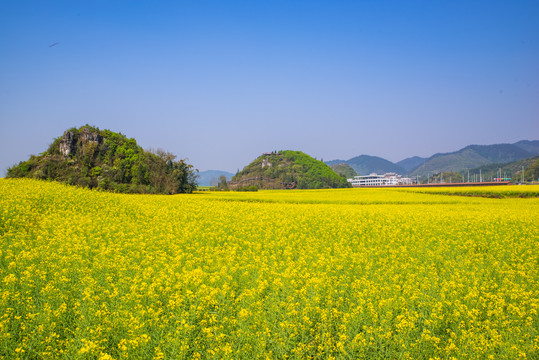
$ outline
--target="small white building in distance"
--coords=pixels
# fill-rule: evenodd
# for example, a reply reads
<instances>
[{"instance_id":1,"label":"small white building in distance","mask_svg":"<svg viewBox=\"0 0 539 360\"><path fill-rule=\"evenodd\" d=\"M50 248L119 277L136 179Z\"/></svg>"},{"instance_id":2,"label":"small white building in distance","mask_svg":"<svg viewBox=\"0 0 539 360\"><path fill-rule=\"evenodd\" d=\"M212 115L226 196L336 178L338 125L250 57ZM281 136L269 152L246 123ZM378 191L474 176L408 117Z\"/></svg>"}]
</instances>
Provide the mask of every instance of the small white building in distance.
<instances>
[{"instance_id":1,"label":"small white building in distance","mask_svg":"<svg viewBox=\"0 0 539 360\"><path fill-rule=\"evenodd\" d=\"M409 178L405 178L395 173L386 173L382 175L379 175L375 173L371 173L370 175L356 176L351 179L347 179L354 187L369 186L386 186L407 185L412 184L413 180Z\"/></svg>"}]
</instances>

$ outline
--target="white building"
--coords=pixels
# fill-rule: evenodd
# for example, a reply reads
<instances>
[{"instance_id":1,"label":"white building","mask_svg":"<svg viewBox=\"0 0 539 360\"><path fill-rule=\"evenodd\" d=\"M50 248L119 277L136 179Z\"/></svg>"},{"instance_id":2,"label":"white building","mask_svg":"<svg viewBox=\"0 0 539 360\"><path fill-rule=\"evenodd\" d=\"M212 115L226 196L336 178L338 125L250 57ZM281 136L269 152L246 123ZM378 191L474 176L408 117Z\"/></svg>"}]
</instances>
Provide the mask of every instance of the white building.
<instances>
[{"instance_id":1,"label":"white building","mask_svg":"<svg viewBox=\"0 0 539 360\"><path fill-rule=\"evenodd\" d=\"M409 178L403 178L402 176L395 173L386 173L382 175L379 175L375 173L371 173L370 175L356 176L352 179L347 179L354 187L365 186L388 186L405 185L412 184L413 180Z\"/></svg>"}]
</instances>

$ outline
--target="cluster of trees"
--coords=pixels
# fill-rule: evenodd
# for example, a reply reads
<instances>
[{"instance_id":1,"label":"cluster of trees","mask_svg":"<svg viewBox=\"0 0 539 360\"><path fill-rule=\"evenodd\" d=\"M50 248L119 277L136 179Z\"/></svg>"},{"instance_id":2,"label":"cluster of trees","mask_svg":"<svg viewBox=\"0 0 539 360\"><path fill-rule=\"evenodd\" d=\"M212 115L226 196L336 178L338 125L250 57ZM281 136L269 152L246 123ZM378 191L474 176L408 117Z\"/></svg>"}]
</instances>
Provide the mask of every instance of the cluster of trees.
<instances>
[{"instance_id":1,"label":"cluster of trees","mask_svg":"<svg viewBox=\"0 0 539 360\"><path fill-rule=\"evenodd\" d=\"M160 150L153 152L143 150L134 139L129 139L121 134L87 125L80 128L73 128L66 131L62 137L56 138L46 151L38 156L31 156L30 159L8 169L7 177L28 177L59 181L74 185L126 193L154 193L165 194L190 193L196 189L196 170L184 160L176 160L176 155ZM66 143L69 138L72 150L67 154L62 152L61 145ZM83 133L92 135L93 140L88 140L81 136Z\"/></svg>"},{"instance_id":2,"label":"cluster of trees","mask_svg":"<svg viewBox=\"0 0 539 360\"><path fill-rule=\"evenodd\" d=\"M423 183L457 183L466 181L466 180L463 176L463 175L456 172L452 172L446 171L447 172L442 172L435 174L431 174L421 181Z\"/></svg>"}]
</instances>

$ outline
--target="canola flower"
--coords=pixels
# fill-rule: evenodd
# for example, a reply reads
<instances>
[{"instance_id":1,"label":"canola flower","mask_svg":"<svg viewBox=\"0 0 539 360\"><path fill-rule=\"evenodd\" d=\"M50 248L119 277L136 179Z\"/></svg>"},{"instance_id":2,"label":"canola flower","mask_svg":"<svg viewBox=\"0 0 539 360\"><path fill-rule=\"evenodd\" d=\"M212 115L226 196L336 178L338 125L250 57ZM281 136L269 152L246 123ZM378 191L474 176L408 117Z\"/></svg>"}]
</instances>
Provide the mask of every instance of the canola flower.
<instances>
[{"instance_id":1,"label":"canola flower","mask_svg":"<svg viewBox=\"0 0 539 360\"><path fill-rule=\"evenodd\" d=\"M285 359L324 358L347 359L511 359L539 357L539 252L538 198L493 198L449 196L437 189L349 189L306 191L262 191L255 193L205 193L170 196L110 194L26 179L0 179L0 358L9 359L198 359ZM484 192L537 191L537 187L501 187Z\"/></svg>"}]
</instances>

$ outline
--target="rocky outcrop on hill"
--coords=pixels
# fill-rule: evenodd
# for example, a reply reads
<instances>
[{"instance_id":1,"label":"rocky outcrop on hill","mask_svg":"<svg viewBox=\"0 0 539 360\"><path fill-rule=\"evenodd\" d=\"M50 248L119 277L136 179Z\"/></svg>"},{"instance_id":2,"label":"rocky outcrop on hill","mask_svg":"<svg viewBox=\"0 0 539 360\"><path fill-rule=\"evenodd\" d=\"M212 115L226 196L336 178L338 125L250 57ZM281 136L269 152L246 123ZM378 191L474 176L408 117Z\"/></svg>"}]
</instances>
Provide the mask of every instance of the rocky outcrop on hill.
<instances>
[{"instance_id":1,"label":"rocky outcrop on hill","mask_svg":"<svg viewBox=\"0 0 539 360\"><path fill-rule=\"evenodd\" d=\"M75 152L75 143L74 136L73 132L69 131L66 131L60 141L59 148L60 153L65 157L69 156L70 154Z\"/></svg>"},{"instance_id":2,"label":"rocky outcrop on hill","mask_svg":"<svg viewBox=\"0 0 539 360\"><path fill-rule=\"evenodd\" d=\"M59 150L61 154L65 157L75 153L78 147L82 147L83 144L92 143L96 145L100 145L103 141L103 137L98 133L92 131L88 128L83 128L81 132L77 134L73 131L65 131L59 143Z\"/></svg>"}]
</instances>

